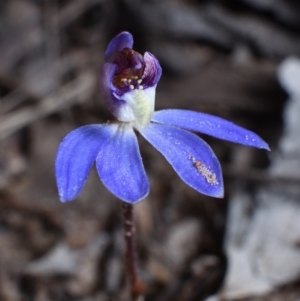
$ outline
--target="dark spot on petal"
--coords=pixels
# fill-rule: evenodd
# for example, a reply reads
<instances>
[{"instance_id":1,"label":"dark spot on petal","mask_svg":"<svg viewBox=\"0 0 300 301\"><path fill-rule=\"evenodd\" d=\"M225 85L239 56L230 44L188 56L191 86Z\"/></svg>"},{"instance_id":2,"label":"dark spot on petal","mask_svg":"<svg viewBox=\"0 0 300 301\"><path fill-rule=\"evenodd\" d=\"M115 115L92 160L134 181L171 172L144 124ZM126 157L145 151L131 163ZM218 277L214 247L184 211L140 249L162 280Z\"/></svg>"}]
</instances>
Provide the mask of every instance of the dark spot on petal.
<instances>
[{"instance_id":1,"label":"dark spot on petal","mask_svg":"<svg viewBox=\"0 0 300 301\"><path fill-rule=\"evenodd\" d=\"M196 160L194 156L190 155L189 158L192 162L194 167L195 167L199 174L205 178L206 182L212 185L217 185L220 183L217 181L216 174L210 170L208 166L206 166L203 162L199 161Z\"/></svg>"}]
</instances>

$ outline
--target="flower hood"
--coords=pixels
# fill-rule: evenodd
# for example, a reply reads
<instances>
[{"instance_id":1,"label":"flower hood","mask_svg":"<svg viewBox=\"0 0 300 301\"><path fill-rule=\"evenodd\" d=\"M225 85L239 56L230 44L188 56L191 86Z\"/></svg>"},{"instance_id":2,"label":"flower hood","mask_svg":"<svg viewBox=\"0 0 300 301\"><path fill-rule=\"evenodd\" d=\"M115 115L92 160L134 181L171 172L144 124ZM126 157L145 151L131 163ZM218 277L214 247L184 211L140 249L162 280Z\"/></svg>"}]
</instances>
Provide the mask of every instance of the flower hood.
<instances>
[{"instance_id":1,"label":"flower hood","mask_svg":"<svg viewBox=\"0 0 300 301\"><path fill-rule=\"evenodd\" d=\"M143 56L132 49L133 43L133 39L131 34L127 32L122 32L110 42L106 50L105 57L105 62L101 70L100 79L101 90L106 104L110 112L121 122L132 122L135 127L139 129L145 128L150 122L154 111L155 99L155 92L156 86L161 76L162 71L158 60L150 53L146 51Z\"/></svg>"}]
</instances>

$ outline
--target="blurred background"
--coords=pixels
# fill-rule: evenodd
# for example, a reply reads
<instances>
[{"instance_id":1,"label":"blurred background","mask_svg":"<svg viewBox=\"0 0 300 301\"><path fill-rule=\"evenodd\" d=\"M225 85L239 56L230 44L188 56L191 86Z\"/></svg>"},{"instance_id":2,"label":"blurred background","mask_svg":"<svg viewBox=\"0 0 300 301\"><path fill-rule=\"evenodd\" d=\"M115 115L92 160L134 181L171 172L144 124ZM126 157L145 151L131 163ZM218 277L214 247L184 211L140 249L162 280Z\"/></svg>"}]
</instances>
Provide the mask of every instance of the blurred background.
<instances>
[{"instance_id":1,"label":"blurred background","mask_svg":"<svg viewBox=\"0 0 300 301\"><path fill-rule=\"evenodd\" d=\"M296 0L0 0L0 301L100 301L129 300L123 261L124 247L120 202L104 188L93 169L82 192L74 202L61 205L57 194L54 172L55 155L60 142L67 133L81 125L105 122L110 118L101 98L98 77L106 46L113 36L124 30L130 31L135 37L135 51L151 51L161 62L164 74L157 88L156 109L173 108L191 109L220 116L254 131L270 144L272 152L249 148L206 137L202 137L212 146L222 165L225 184L225 199L215 199L203 196L184 184L158 152L139 136L141 152L151 185L150 196L135 206L136 213L139 272L145 283L145 300L168 301L232 300L263 301L300 301L300 117L300 64L296 57L300 52L300 3Z\"/></svg>"}]
</instances>

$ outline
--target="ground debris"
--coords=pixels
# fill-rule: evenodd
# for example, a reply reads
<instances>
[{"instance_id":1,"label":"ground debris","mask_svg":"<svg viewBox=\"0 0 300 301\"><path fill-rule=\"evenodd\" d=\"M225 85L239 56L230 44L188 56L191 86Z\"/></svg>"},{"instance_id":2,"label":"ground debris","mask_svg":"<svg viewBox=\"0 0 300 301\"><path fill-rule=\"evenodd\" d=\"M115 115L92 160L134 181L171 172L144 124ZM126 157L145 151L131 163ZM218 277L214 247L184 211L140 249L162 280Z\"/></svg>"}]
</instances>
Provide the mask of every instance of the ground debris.
<instances>
[{"instance_id":1,"label":"ground debris","mask_svg":"<svg viewBox=\"0 0 300 301\"><path fill-rule=\"evenodd\" d=\"M82 192L75 201L63 204L59 202L55 181L54 164L57 147L66 134L82 125L102 123L113 120L104 105L98 85L99 72L107 43L118 31L129 30L134 34L136 50L149 51L159 58L163 69L163 76L157 87L156 109L178 108L201 111L224 117L261 135L272 146L272 156L268 158L265 152L236 145L205 137L220 160L223 169L226 197L222 200L205 197L184 184L158 152L140 138L141 152L152 190L146 199L135 206L139 272L145 283L145 301L200 301L233 281L240 291L247 292L257 284L266 294L263 300L295 301L300 295L296 288L299 258L298 203L291 197L299 194L299 104L292 87L280 86L276 78L277 67L280 59L300 53L299 30L300 11L295 1L271 0L197 1L187 0L165 1L123 0L60 0L56 1L4 0L0 2L0 291L0 301L128 301L126 274L123 266L124 244L120 211L121 203L101 184L94 167ZM187 161L204 180L213 185L219 184L216 176L202 160L191 156ZM245 278L230 278L235 267L240 271L243 265ZM291 94L283 117L282 112L287 97L284 88ZM283 127L282 120L285 120L284 135L277 146ZM231 200L228 211L227 199ZM224 241L227 251L224 255ZM297 76L294 83L298 87Z\"/></svg>"}]
</instances>

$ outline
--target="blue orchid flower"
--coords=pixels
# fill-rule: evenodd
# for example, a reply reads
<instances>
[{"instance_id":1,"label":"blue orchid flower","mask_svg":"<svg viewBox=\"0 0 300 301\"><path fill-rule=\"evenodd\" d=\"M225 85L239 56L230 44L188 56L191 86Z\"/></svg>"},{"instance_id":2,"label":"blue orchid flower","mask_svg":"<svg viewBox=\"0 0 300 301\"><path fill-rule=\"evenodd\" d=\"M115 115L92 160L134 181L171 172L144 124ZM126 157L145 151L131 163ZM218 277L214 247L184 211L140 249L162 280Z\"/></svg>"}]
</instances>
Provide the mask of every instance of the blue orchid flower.
<instances>
[{"instance_id":1,"label":"blue orchid flower","mask_svg":"<svg viewBox=\"0 0 300 301\"><path fill-rule=\"evenodd\" d=\"M63 202L72 200L80 193L95 161L99 177L110 192L123 201L133 204L145 198L149 192L149 182L143 166L136 135L134 131L138 132L163 155L184 182L202 194L215 197L223 197L224 191L221 167L217 158L209 145L193 132L206 134L220 139L268 150L268 146L259 136L228 121L211 115L187 110L171 109L154 112L156 86L161 76L162 70L158 61L151 53L146 52L143 56L132 49L133 45L133 36L127 32L122 32L109 43L105 55L105 62L101 70L100 81L101 89L106 106L116 120L107 124L96 124L83 126L69 133L60 144L56 160L56 178L60 198Z\"/></svg>"}]
</instances>

